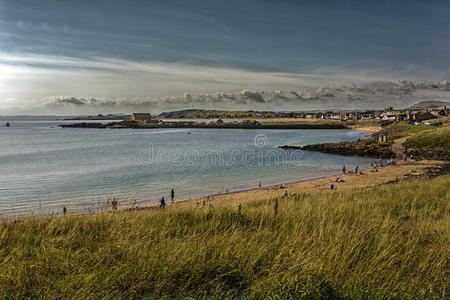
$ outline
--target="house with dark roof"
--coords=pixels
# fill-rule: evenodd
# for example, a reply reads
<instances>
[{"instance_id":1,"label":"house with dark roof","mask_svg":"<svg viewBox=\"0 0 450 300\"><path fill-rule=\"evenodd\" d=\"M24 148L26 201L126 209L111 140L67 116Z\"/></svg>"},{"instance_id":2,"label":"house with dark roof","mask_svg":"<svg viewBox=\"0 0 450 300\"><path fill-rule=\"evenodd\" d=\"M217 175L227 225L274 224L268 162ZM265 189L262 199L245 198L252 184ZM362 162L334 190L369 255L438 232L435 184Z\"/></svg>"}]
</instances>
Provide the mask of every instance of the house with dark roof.
<instances>
[{"instance_id":1,"label":"house with dark roof","mask_svg":"<svg viewBox=\"0 0 450 300\"><path fill-rule=\"evenodd\" d=\"M427 111L418 111L416 112L409 112L409 119L418 122L422 122L420 121L427 120L437 118L436 116L431 113Z\"/></svg>"},{"instance_id":2,"label":"house with dark roof","mask_svg":"<svg viewBox=\"0 0 450 300\"><path fill-rule=\"evenodd\" d=\"M152 120L151 119L151 114L149 113L132 113L131 118L131 120L140 121Z\"/></svg>"}]
</instances>

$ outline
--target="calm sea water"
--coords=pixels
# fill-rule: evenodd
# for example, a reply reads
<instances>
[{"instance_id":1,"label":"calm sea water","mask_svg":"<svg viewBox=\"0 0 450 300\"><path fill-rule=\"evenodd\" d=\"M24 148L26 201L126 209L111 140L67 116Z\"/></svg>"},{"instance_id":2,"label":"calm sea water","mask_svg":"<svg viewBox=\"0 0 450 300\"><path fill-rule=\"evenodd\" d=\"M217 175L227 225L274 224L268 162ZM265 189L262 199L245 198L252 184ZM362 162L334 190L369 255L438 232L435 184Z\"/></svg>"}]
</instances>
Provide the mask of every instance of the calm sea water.
<instances>
[{"instance_id":1,"label":"calm sea water","mask_svg":"<svg viewBox=\"0 0 450 300\"><path fill-rule=\"evenodd\" d=\"M343 164L348 168L367 167L370 159L330 155L312 152L278 149L279 145L302 145L314 143L355 140L364 137L367 133L350 130L263 130L227 129L63 129L56 126L64 121L36 119L19 119L9 118L12 127L6 128L2 119L0 130L0 213L4 217L20 214L61 212L64 205L74 214L101 209L110 198L117 197L122 207L157 203L162 196L169 197L171 188L175 190L176 201L214 194L258 187L260 180L264 186L314 178L340 173Z\"/></svg>"}]
</instances>

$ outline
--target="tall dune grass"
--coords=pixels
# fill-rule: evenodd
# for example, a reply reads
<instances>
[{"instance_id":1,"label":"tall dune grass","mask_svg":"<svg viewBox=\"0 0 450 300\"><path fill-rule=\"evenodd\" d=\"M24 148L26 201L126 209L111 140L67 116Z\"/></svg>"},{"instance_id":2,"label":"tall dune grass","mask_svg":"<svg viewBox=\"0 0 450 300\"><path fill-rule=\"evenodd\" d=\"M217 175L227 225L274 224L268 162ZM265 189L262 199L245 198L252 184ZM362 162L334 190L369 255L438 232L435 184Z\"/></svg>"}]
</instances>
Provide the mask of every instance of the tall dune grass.
<instances>
[{"instance_id":1,"label":"tall dune grass","mask_svg":"<svg viewBox=\"0 0 450 300\"><path fill-rule=\"evenodd\" d=\"M274 201L256 201L243 205L240 212L234 202L229 208L211 209L171 209L163 212L159 211L123 212L48 219L30 219L0 225L0 298L125 298L144 297L161 299L190 297L195 298L295 299L302 298L449 298L450 209L450 175L432 179L413 179L395 184L349 191L332 191L279 198L278 213L274 217Z\"/></svg>"}]
</instances>

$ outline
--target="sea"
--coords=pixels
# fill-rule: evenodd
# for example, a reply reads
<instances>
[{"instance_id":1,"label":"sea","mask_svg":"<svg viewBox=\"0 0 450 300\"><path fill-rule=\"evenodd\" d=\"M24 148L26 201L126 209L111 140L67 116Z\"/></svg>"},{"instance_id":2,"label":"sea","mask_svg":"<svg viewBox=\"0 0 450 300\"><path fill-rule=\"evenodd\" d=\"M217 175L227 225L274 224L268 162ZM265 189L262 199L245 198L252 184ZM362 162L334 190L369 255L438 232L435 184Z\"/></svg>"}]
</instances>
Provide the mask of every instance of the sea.
<instances>
[{"instance_id":1,"label":"sea","mask_svg":"<svg viewBox=\"0 0 450 300\"><path fill-rule=\"evenodd\" d=\"M296 129L290 130L260 129L96 129L62 128L57 125L76 122L54 117L0 117L0 218L5 219L26 215L61 215L64 205L70 215L106 210L112 199L117 199L121 208L146 206L158 203L163 196L169 204L171 188L175 193L175 201L180 201L257 188L260 182L263 187L301 181L339 174L344 164L347 169L369 167L370 158L332 155L307 151L280 149L279 145L299 145L364 139L368 132L343 129ZM10 127L5 126L6 122L10 122Z\"/></svg>"}]
</instances>

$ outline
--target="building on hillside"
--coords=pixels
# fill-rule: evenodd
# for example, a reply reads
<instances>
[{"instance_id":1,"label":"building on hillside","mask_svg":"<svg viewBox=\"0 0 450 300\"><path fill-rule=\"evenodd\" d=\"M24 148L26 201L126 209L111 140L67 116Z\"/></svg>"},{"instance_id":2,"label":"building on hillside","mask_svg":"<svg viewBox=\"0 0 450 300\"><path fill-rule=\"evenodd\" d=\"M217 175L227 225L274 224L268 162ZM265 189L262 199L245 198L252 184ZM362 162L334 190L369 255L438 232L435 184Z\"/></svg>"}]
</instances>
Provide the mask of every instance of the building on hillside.
<instances>
[{"instance_id":1,"label":"building on hillside","mask_svg":"<svg viewBox=\"0 0 450 300\"><path fill-rule=\"evenodd\" d=\"M403 121L407 120L407 116L408 117L406 113L399 113L401 114L397 115L397 120L399 121Z\"/></svg>"},{"instance_id":2,"label":"building on hillside","mask_svg":"<svg viewBox=\"0 0 450 300\"><path fill-rule=\"evenodd\" d=\"M389 113L383 113L381 116L381 120L386 121L395 121L396 119L396 114L388 112Z\"/></svg>"},{"instance_id":3,"label":"building on hillside","mask_svg":"<svg viewBox=\"0 0 450 300\"><path fill-rule=\"evenodd\" d=\"M442 108L440 109L435 109L430 111L430 113L436 116L437 117L444 117L448 115L448 110L444 109L446 108Z\"/></svg>"},{"instance_id":4,"label":"building on hillside","mask_svg":"<svg viewBox=\"0 0 450 300\"><path fill-rule=\"evenodd\" d=\"M419 111L415 112L409 112L409 119L418 122L420 122L424 120L427 120L436 118L436 116L427 111Z\"/></svg>"},{"instance_id":5,"label":"building on hillside","mask_svg":"<svg viewBox=\"0 0 450 300\"><path fill-rule=\"evenodd\" d=\"M151 114L149 113L132 113L131 118L131 120L138 121L142 121L151 120Z\"/></svg>"},{"instance_id":6,"label":"building on hillside","mask_svg":"<svg viewBox=\"0 0 450 300\"><path fill-rule=\"evenodd\" d=\"M337 113L333 113L332 115L331 113L330 119L337 120L341 120L341 114Z\"/></svg>"}]
</instances>

